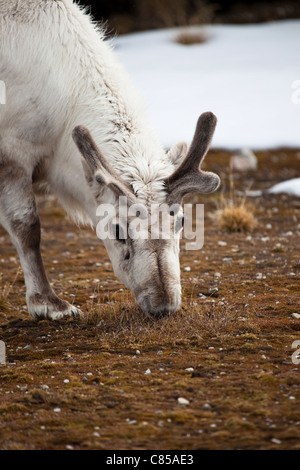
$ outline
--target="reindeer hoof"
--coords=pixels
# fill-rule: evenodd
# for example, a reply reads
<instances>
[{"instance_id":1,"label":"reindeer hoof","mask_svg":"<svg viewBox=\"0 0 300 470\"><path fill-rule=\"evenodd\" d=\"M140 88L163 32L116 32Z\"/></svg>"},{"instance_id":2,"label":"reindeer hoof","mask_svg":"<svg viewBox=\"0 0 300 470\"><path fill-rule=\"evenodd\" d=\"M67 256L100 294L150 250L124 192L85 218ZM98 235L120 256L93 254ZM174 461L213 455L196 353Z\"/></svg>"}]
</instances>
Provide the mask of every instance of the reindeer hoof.
<instances>
[{"instance_id":1,"label":"reindeer hoof","mask_svg":"<svg viewBox=\"0 0 300 470\"><path fill-rule=\"evenodd\" d=\"M59 320L65 317L77 318L83 315L81 311L77 308L69 303L59 298L53 293L47 295L39 294L35 294L28 297L27 303L29 312L31 316L35 319L42 319Z\"/></svg>"}]
</instances>

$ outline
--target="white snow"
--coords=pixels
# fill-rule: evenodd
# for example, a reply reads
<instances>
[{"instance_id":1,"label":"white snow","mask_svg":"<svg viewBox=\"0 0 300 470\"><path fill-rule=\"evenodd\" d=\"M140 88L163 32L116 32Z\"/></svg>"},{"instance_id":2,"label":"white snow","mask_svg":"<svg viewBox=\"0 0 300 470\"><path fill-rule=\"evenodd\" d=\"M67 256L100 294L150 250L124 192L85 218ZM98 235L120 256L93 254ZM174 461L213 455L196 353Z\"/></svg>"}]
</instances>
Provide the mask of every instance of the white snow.
<instances>
[{"instance_id":1,"label":"white snow","mask_svg":"<svg viewBox=\"0 0 300 470\"><path fill-rule=\"evenodd\" d=\"M285 193L291 195L300 197L300 178L292 178L294 179L287 180L279 183L275 185L268 190L268 192L275 194L281 193Z\"/></svg>"},{"instance_id":2,"label":"white snow","mask_svg":"<svg viewBox=\"0 0 300 470\"><path fill-rule=\"evenodd\" d=\"M300 33L300 19L251 25L213 25L206 28L209 38L205 43L189 46L180 45L174 42L179 29L172 29L130 34L115 39L116 52L124 66L145 99L153 125L157 130L164 146L169 147L176 141L191 141L198 116L203 112L210 110L218 116L218 124L212 147L232 149L247 147L254 149L274 148L282 146L300 147L300 61L299 55Z\"/></svg>"}]
</instances>

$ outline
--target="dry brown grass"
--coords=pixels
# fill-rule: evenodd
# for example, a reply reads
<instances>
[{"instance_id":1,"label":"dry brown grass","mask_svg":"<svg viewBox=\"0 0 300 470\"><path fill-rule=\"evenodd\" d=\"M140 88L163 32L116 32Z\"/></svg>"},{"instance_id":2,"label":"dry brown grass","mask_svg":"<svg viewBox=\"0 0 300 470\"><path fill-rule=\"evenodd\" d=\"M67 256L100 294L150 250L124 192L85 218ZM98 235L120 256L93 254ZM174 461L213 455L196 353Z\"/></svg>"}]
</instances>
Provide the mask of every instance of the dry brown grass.
<instances>
[{"instance_id":1,"label":"dry brown grass","mask_svg":"<svg viewBox=\"0 0 300 470\"><path fill-rule=\"evenodd\" d=\"M204 29L198 32L187 29L186 29L182 31L176 36L175 41L176 42L183 45L190 45L201 44L207 41L208 37L208 36Z\"/></svg>"},{"instance_id":2,"label":"dry brown grass","mask_svg":"<svg viewBox=\"0 0 300 470\"><path fill-rule=\"evenodd\" d=\"M242 196L237 195L234 184L232 168L229 175L229 184L230 188L228 197L226 198L222 192L217 206L217 210L212 216L216 221L221 230L229 232L250 232L257 226L257 221L254 215L254 207L246 201L246 193Z\"/></svg>"},{"instance_id":3,"label":"dry brown grass","mask_svg":"<svg viewBox=\"0 0 300 470\"><path fill-rule=\"evenodd\" d=\"M8 298L15 283L20 273L20 269L18 269L16 273L15 277L12 283L4 283L0 290L0 312L3 312L9 309L11 305L9 301L8 302ZM2 273L0 273L0 286L2 283L2 277L3 277Z\"/></svg>"},{"instance_id":4,"label":"dry brown grass","mask_svg":"<svg viewBox=\"0 0 300 470\"><path fill-rule=\"evenodd\" d=\"M222 203L223 207L217 211L215 215L220 229L230 232L250 232L255 228L256 224L256 220L254 215L252 211L252 207L243 201L237 203L234 201L229 200L229 201L224 200Z\"/></svg>"},{"instance_id":5,"label":"dry brown grass","mask_svg":"<svg viewBox=\"0 0 300 470\"><path fill-rule=\"evenodd\" d=\"M171 348L179 345L194 346L200 346L203 341L203 337L212 333L216 336L225 333L231 334L236 327L238 322L236 310L226 306L215 308L214 304L210 303L202 306L195 306L184 298L181 310L175 315L170 315L156 319L142 314L133 298L130 302L123 302L121 310L119 303L114 305L100 306L95 305L88 313L80 324L80 328L88 330L92 328L98 329L102 344L109 350L123 348L140 348L143 344L143 348ZM239 325L240 332L244 325Z\"/></svg>"},{"instance_id":6,"label":"dry brown grass","mask_svg":"<svg viewBox=\"0 0 300 470\"><path fill-rule=\"evenodd\" d=\"M147 18L151 17L156 19L157 23L164 27L170 27L205 24L209 24L212 22L216 9L216 4L210 3L200 0L176 0L176 3L172 0L153 0L149 1L139 2L137 6L140 18Z\"/></svg>"}]
</instances>

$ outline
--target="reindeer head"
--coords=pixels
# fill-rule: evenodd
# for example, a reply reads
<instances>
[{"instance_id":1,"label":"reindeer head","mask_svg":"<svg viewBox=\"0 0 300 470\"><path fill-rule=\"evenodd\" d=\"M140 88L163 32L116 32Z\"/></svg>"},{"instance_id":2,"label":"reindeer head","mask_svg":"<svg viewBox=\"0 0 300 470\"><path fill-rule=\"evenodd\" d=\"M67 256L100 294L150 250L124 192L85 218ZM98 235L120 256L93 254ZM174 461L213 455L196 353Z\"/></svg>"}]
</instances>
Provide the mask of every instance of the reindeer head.
<instances>
[{"instance_id":1,"label":"reindeer head","mask_svg":"<svg viewBox=\"0 0 300 470\"><path fill-rule=\"evenodd\" d=\"M105 217L106 237L100 236L104 242L112 263L114 271L119 278L134 294L143 312L156 316L174 312L180 307L181 295L179 255L179 241L182 228L182 214L181 203L183 196L191 192L202 193L209 193L214 191L219 187L220 179L215 173L201 171L200 166L208 150L216 125L216 117L211 113L204 113L199 118L192 143L187 153L184 145L179 146L182 152L186 153L181 162L170 176L163 181L167 194L166 203L158 207L158 211L164 221L163 228L159 222L153 231L153 214L149 207L144 206L136 196L131 186L118 175L98 149L88 130L82 126L76 127L73 132L73 138L86 162L90 176L100 189L109 189L114 195L114 211L104 216L104 212L98 214L101 220L101 228ZM118 204L119 199L126 200L125 209ZM177 159L173 151L172 157L173 163ZM169 227L166 234L164 227Z\"/></svg>"}]
</instances>

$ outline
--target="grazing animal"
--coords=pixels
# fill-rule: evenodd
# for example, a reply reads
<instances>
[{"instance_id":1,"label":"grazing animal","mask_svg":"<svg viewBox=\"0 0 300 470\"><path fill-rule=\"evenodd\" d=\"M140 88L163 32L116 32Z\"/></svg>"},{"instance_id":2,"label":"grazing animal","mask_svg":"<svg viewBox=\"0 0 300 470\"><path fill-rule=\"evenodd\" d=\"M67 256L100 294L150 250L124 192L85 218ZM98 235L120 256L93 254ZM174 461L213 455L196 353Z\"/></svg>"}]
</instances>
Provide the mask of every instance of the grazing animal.
<instances>
[{"instance_id":1,"label":"grazing animal","mask_svg":"<svg viewBox=\"0 0 300 470\"><path fill-rule=\"evenodd\" d=\"M208 193L216 190L219 185L219 177L213 173L200 171L199 166L207 151L216 125L216 118L211 112L200 115L190 150L184 143L177 144L167 152L162 148L149 124L140 98L116 60L109 44L105 41L103 32L83 9L71 0L0 0L0 78L6 85L6 104L0 106L0 221L9 234L17 250L24 273L27 305L30 315L35 318L59 319L68 315L80 315L78 309L56 296L47 279L40 252L40 223L34 196L35 190L45 190L55 195L72 218L78 223L88 223L97 228L97 207L104 203L114 205L117 216L119 196L127 197L128 210L135 204L143 204L147 211L151 204L180 204L184 195L191 192ZM134 294L142 310L154 316L176 311L181 301L179 254L179 231L175 231L170 239L136 239L122 235L125 230L120 217L120 222L110 221L116 237L103 240L116 274ZM165 210L164 215L174 225L179 215Z\"/></svg>"}]
</instances>

